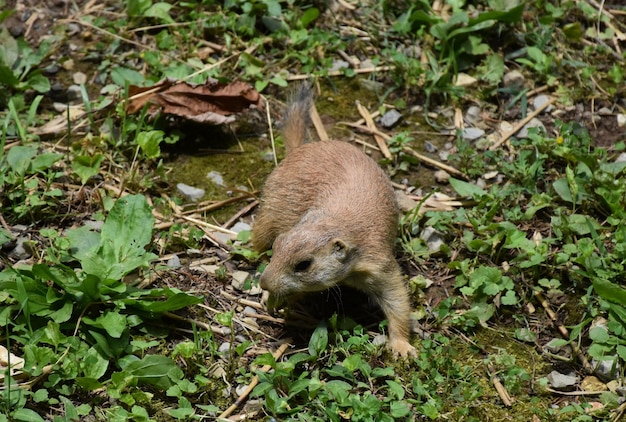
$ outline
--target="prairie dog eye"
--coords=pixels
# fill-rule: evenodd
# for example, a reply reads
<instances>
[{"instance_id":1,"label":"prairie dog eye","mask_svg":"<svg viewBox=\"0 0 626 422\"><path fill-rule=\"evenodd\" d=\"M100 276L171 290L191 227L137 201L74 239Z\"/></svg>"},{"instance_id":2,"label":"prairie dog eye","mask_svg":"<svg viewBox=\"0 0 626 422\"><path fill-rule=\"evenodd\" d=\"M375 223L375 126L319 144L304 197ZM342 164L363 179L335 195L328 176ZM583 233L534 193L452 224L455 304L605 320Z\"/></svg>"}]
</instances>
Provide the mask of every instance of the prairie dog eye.
<instances>
[{"instance_id":1,"label":"prairie dog eye","mask_svg":"<svg viewBox=\"0 0 626 422\"><path fill-rule=\"evenodd\" d=\"M305 259L295 264L294 269L295 272L302 272L307 271L310 267L313 261L309 259Z\"/></svg>"}]
</instances>

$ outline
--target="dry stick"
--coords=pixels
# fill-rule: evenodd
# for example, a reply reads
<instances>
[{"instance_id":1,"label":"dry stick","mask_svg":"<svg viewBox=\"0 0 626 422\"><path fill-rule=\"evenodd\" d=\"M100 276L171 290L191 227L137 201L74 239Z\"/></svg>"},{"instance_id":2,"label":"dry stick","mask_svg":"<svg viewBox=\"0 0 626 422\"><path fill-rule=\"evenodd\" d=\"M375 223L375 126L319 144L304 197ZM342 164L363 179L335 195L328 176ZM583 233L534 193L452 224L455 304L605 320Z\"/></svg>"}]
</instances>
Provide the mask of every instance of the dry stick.
<instances>
[{"instance_id":1,"label":"dry stick","mask_svg":"<svg viewBox=\"0 0 626 422\"><path fill-rule=\"evenodd\" d=\"M357 69L352 70L357 74L362 74L387 71L395 69L395 66L377 66L377 67ZM309 79L313 76L310 74L300 74L298 75L294 75L287 77L287 81L295 81ZM327 75L331 77L336 76L343 76L346 74L341 69L336 71L329 71Z\"/></svg>"},{"instance_id":2,"label":"dry stick","mask_svg":"<svg viewBox=\"0 0 626 422\"><path fill-rule=\"evenodd\" d=\"M230 334L230 329L223 327L213 326L203 322L191 319L186 318L171 312L165 312L164 315L172 319L185 322L191 324L191 325L195 324L195 325L205 329L219 335L226 335Z\"/></svg>"},{"instance_id":3,"label":"dry stick","mask_svg":"<svg viewBox=\"0 0 626 422\"><path fill-rule=\"evenodd\" d=\"M569 331L561 324L557 323L557 319L555 314L550 307L550 305L546 299L539 292L535 292L535 296L539 301L543 307L550 318L553 324L560 332L564 339L570 341ZM582 364L584 368L588 373L592 373L593 369L591 365L578 346L572 342L570 346Z\"/></svg>"},{"instance_id":4,"label":"dry stick","mask_svg":"<svg viewBox=\"0 0 626 422\"><path fill-rule=\"evenodd\" d=\"M225 419L230 415L246 400L248 396L256 386L259 381L258 375L255 375L248 386L245 390L235 402L233 405L232 405L219 416L218 419ZM280 358L291 344L291 340L287 339L273 354L274 359L276 360ZM259 370L262 372L267 372L271 369L271 365L265 365Z\"/></svg>"},{"instance_id":5,"label":"dry stick","mask_svg":"<svg viewBox=\"0 0 626 422\"><path fill-rule=\"evenodd\" d=\"M487 369L492 383L495 389L502 401L504 405L508 407L512 406L513 401L505 387L501 382L499 378L496 374L496 372L492 364L487 364Z\"/></svg>"},{"instance_id":6,"label":"dry stick","mask_svg":"<svg viewBox=\"0 0 626 422\"><path fill-rule=\"evenodd\" d=\"M223 207L246 199L254 196L254 193L248 193L250 194L245 194L235 197L231 198L215 203L197 208L187 211L181 212L182 215L199 213L202 212L214 211L215 210Z\"/></svg>"},{"instance_id":7,"label":"dry stick","mask_svg":"<svg viewBox=\"0 0 626 422\"><path fill-rule=\"evenodd\" d=\"M375 129L377 129L372 117L369 112L365 107L361 105L357 99L356 104L359 113L365 121L368 128L376 131L376 133L373 133L373 136L384 157L390 160L392 159L392 156L385 141L385 139L380 132Z\"/></svg>"},{"instance_id":8,"label":"dry stick","mask_svg":"<svg viewBox=\"0 0 626 422\"><path fill-rule=\"evenodd\" d=\"M403 147L403 151L412 155L420 160L445 171L453 175L455 175L465 180L469 180L469 177L459 170L455 168L437 161L424 155L417 152L409 147Z\"/></svg>"},{"instance_id":9,"label":"dry stick","mask_svg":"<svg viewBox=\"0 0 626 422\"><path fill-rule=\"evenodd\" d=\"M311 109L310 107L309 113L311 120L317 132L320 141L326 141L330 140L327 132L326 131L319 114L315 105L316 104L312 104Z\"/></svg>"},{"instance_id":10,"label":"dry stick","mask_svg":"<svg viewBox=\"0 0 626 422\"><path fill-rule=\"evenodd\" d=\"M556 101L556 98L553 97L548 101L529 115L524 119L516 124L512 130L505 135L498 141L489 148L489 150L494 150L500 147L504 143L512 136L520 130L525 125L534 118Z\"/></svg>"},{"instance_id":11,"label":"dry stick","mask_svg":"<svg viewBox=\"0 0 626 422\"><path fill-rule=\"evenodd\" d=\"M268 127L269 128L271 145L272 149L272 153L274 158L274 162L275 166L278 166L278 164L275 143L275 139L273 131L269 101L264 97L266 108L266 116Z\"/></svg>"},{"instance_id":12,"label":"dry stick","mask_svg":"<svg viewBox=\"0 0 626 422\"><path fill-rule=\"evenodd\" d=\"M227 229L231 227L238 219L249 212L260 203L257 199L241 209L235 214L226 222L222 225L222 227Z\"/></svg>"}]
</instances>

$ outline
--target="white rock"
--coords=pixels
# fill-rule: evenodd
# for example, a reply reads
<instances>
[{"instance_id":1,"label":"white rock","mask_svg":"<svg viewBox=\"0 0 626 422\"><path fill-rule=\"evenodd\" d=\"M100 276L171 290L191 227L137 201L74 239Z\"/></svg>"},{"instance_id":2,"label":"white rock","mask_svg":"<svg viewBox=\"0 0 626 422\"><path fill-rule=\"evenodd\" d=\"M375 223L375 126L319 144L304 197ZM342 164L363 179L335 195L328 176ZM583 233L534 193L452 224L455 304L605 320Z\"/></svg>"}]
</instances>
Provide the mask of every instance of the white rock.
<instances>
[{"instance_id":1,"label":"white rock","mask_svg":"<svg viewBox=\"0 0 626 422\"><path fill-rule=\"evenodd\" d=\"M232 231L236 233L240 233L242 231L249 231L252 229L250 225L244 222L238 222L231 227L231 231Z\"/></svg>"},{"instance_id":2,"label":"white rock","mask_svg":"<svg viewBox=\"0 0 626 422\"><path fill-rule=\"evenodd\" d=\"M469 127L462 130L462 136L465 140L469 140L469 141L477 139L481 137L485 134L485 131L479 128Z\"/></svg>"},{"instance_id":3,"label":"white rock","mask_svg":"<svg viewBox=\"0 0 626 422\"><path fill-rule=\"evenodd\" d=\"M525 84L525 79L522 73L517 70L513 70L506 73L503 78L503 83L502 81L504 87L513 88L522 88Z\"/></svg>"},{"instance_id":4,"label":"white rock","mask_svg":"<svg viewBox=\"0 0 626 422\"><path fill-rule=\"evenodd\" d=\"M213 170L208 173L206 177L212 181L212 182L218 186L224 186L224 182L223 177L219 172Z\"/></svg>"},{"instance_id":5,"label":"white rock","mask_svg":"<svg viewBox=\"0 0 626 422\"><path fill-rule=\"evenodd\" d=\"M616 158L615 162L626 162L626 152L623 152Z\"/></svg>"},{"instance_id":6,"label":"white rock","mask_svg":"<svg viewBox=\"0 0 626 422\"><path fill-rule=\"evenodd\" d=\"M448 183L450 178L450 174L443 170L439 170L434 173L434 175L435 181L439 183L444 184Z\"/></svg>"},{"instance_id":7,"label":"white rock","mask_svg":"<svg viewBox=\"0 0 626 422\"><path fill-rule=\"evenodd\" d=\"M544 132L545 134L546 129L543 123L538 119L537 118L533 118L517 133L517 137L520 138L524 138L528 137L529 129L534 128L538 128L540 132Z\"/></svg>"},{"instance_id":8,"label":"white rock","mask_svg":"<svg viewBox=\"0 0 626 422\"><path fill-rule=\"evenodd\" d=\"M420 235L420 238L425 241L430 252L438 252L441 246L445 243L443 238L440 233L439 233L432 227L425 227Z\"/></svg>"},{"instance_id":9,"label":"white rock","mask_svg":"<svg viewBox=\"0 0 626 422\"><path fill-rule=\"evenodd\" d=\"M616 115L617 121L619 127L624 127L626 124L626 115L621 113Z\"/></svg>"},{"instance_id":10,"label":"white rock","mask_svg":"<svg viewBox=\"0 0 626 422\"><path fill-rule=\"evenodd\" d=\"M455 81L455 85L457 86L464 87L468 87L474 85L477 81L477 79L465 73L459 73Z\"/></svg>"},{"instance_id":11,"label":"white rock","mask_svg":"<svg viewBox=\"0 0 626 422\"><path fill-rule=\"evenodd\" d=\"M180 259L177 255L175 255L166 262L167 266L171 268L178 268L181 266Z\"/></svg>"},{"instance_id":12,"label":"white rock","mask_svg":"<svg viewBox=\"0 0 626 422\"><path fill-rule=\"evenodd\" d=\"M550 99L551 98L547 95L539 95L533 98L533 106L535 110L536 110L544 106ZM549 105L543 112L549 112L553 109L553 105Z\"/></svg>"},{"instance_id":13,"label":"white rock","mask_svg":"<svg viewBox=\"0 0 626 422\"><path fill-rule=\"evenodd\" d=\"M203 189L197 188L187 185L183 183L177 183L177 190L184 196L185 196L192 201L196 201L204 196L205 192Z\"/></svg>"},{"instance_id":14,"label":"white rock","mask_svg":"<svg viewBox=\"0 0 626 422\"><path fill-rule=\"evenodd\" d=\"M578 383L578 376L568 375L562 374L556 371L552 371L547 377L548 381L553 388L560 390L572 387Z\"/></svg>"},{"instance_id":15,"label":"white rock","mask_svg":"<svg viewBox=\"0 0 626 422\"><path fill-rule=\"evenodd\" d=\"M477 123L480 119L480 107L476 106L470 106L467 110L465 116L465 120L469 123L473 125Z\"/></svg>"}]
</instances>

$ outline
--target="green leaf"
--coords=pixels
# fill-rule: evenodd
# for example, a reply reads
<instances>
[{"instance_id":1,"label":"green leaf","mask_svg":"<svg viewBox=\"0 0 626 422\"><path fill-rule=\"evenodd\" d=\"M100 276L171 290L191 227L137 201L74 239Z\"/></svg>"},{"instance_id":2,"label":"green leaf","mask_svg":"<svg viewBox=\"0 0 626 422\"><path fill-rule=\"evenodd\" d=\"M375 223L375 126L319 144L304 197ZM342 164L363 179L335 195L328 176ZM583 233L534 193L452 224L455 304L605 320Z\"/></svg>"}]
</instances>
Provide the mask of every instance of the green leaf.
<instances>
[{"instance_id":1,"label":"green leaf","mask_svg":"<svg viewBox=\"0 0 626 422\"><path fill-rule=\"evenodd\" d=\"M151 131L140 132L137 136L137 143L148 158L153 159L160 157L160 151L159 144L163 141L165 133L159 130L153 130Z\"/></svg>"},{"instance_id":2,"label":"green leaf","mask_svg":"<svg viewBox=\"0 0 626 422\"><path fill-rule=\"evenodd\" d=\"M607 301L619 304L626 307L626 289L623 288L607 280L600 278L596 277L592 279L592 284L594 289L599 296Z\"/></svg>"},{"instance_id":3,"label":"green leaf","mask_svg":"<svg viewBox=\"0 0 626 422\"><path fill-rule=\"evenodd\" d=\"M110 75L113 83L121 87L128 85L141 85L146 81L143 75L135 70L122 67L116 67L111 70Z\"/></svg>"},{"instance_id":4,"label":"green leaf","mask_svg":"<svg viewBox=\"0 0 626 422\"><path fill-rule=\"evenodd\" d=\"M38 414L34 411L26 408L22 408L17 410L11 414L12 420L18 421L33 422L37 422L39 421L44 422L45 420Z\"/></svg>"},{"instance_id":5,"label":"green leaf","mask_svg":"<svg viewBox=\"0 0 626 422\"><path fill-rule=\"evenodd\" d=\"M314 331L309 342L308 349L310 356L319 356L326 348L328 344L328 332L327 328L325 324L321 323Z\"/></svg>"},{"instance_id":6,"label":"green leaf","mask_svg":"<svg viewBox=\"0 0 626 422\"><path fill-rule=\"evenodd\" d=\"M93 156L84 156L82 155L74 157L72 161L72 169L81 179L81 184L84 185L92 177L98 174L100 169L101 164L104 159L104 154L97 154Z\"/></svg>"},{"instance_id":7,"label":"green leaf","mask_svg":"<svg viewBox=\"0 0 626 422\"><path fill-rule=\"evenodd\" d=\"M49 80L43 75L39 72L32 72L28 77L26 81L26 85L30 88L40 93L44 94L50 91L51 87Z\"/></svg>"},{"instance_id":8,"label":"green leaf","mask_svg":"<svg viewBox=\"0 0 626 422\"><path fill-rule=\"evenodd\" d=\"M307 27L310 24L317 19L320 13L319 9L314 7L311 7L305 11L301 17L301 23L303 27Z\"/></svg>"},{"instance_id":9,"label":"green leaf","mask_svg":"<svg viewBox=\"0 0 626 422\"><path fill-rule=\"evenodd\" d=\"M11 148L6 155L6 159L11 169L21 176L24 176L30 165L38 150L37 146L33 145L29 145L25 146L21 145L18 145Z\"/></svg>"},{"instance_id":10,"label":"green leaf","mask_svg":"<svg viewBox=\"0 0 626 422\"><path fill-rule=\"evenodd\" d=\"M12 69L17 61L20 55L18 44L17 40L11 36L8 30L3 26L0 32L0 65L1 65L9 69L10 73L13 74L13 73L10 69Z\"/></svg>"},{"instance_id":11,"label":"green leaf","mask_svg":"<svg viewBox=\"0 0 626 422\"><path fill-rule=\"evenodd\" d=\"M488 193L481 188L473 184L453 178L450 178L450 184L455 191L461 196L466 197L470 197L474 199L477 199L487 194Z\"/></svg>"},{"instance_id":12,"label":"green leaf","mask_svg":"<svg viewBox=\"0 0 626 422\"><path fill-rule=\"evenodd\" d=\"M203 302L203 298L193 296L187 293L181 292L176 289L156 289L150 290L147 294L143 291L131 294L129 298L119 300L118 302L123 303L127 306L137 308L149 312L157 314L174 311Z\"/></svg>"},{"instance_id":13,"label":"green leaf","mask_svg":"<svg viewBox=\"0 0 626 422\"><path fill-rule=\"evenodd\" d=\"M57 162L63 158L63 155L58 153L43 153L37 155L32 161L31 166L31 170L33 173L37 172L41 172L49 169Z\"/></svg>"},{"instance_id":14,"label":"green leaf","mask_svg":"<svg viewBox=\"0 0 626 422\"><path fill-rule=\"evenodd\" d=\"M104 314L94 320L90 318L85 317L83 321L87 324L95 327L104 329L112 338L120 338L127 328L127 317L116 311L107 310Z\"/></svg>"},{"instance_id":15,"label":"green leaf","mask_svg":"<svg viewBox=\"0 0 626 422\"><path fill-rule=\"evenodd\" d=\"M158 2L149 7L143 14L146 17L151 17L156 18L160 20L165 23L173 23L174 21L169 13L173 5L163 2Z\"/></svg>"},{"instance_id":16,"label":"green leaf","mask_svg":"<svg viewBox=\"0 0 626 422\"><path fill-rule=\"evenodd\" d=\"M167 357L159 355L148 355L141 359L130 363L123 367L123 373L134 376L141 383L152 385L160 389L165 390L174 385L183 378L183 371L177 366L173 360Z\"/></svg>"}]
</instances>

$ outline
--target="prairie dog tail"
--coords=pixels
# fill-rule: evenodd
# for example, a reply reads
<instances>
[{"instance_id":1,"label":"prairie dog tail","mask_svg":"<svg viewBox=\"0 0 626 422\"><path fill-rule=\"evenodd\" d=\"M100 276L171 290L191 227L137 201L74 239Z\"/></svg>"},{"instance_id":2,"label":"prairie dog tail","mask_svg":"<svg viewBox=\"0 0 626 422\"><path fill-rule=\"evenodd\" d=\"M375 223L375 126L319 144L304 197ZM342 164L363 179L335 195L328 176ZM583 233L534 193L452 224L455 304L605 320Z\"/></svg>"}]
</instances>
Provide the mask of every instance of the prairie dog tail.
<instances>
[{"instance_id":1,"label":"prairie dog tail","mask_svg":"<svg viewBox=\"0 0 626 422\"><path fill-rule=\"evenodd\" d=\"M306 142L306 131L310 118L310 111L314 98L312 87L309 83L302 83L296 93L290 98L283 120L283 124L282 133L285 144L287 154Z\"/></svg>"}]
</instances>

